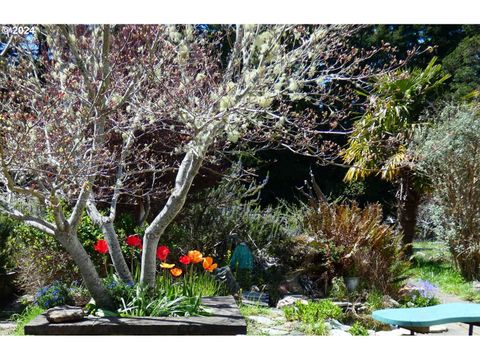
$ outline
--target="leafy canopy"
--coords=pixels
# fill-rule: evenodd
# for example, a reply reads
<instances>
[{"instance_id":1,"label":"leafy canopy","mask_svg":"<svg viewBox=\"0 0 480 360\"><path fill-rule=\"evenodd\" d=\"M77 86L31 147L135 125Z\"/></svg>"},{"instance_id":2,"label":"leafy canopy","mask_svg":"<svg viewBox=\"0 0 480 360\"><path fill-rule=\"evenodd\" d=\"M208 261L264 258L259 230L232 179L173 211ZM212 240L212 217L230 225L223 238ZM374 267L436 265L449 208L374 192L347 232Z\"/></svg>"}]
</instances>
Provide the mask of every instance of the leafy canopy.
<instances>
[{"instance_id":1,"label":"leafy canopy","mask_svg":"<svg viewBox=\"0 0 480 360\"><path fill-rule=\"evenodd\" d=\"M352 165L345 176L346 182L361 179L371 174L379 174L383 179L393 180L398 174L406 157L406 144L411 135L414 126L419 122L420 114L425 107L429 99L428 95L446 81L449 77L442 69L441 65L435 63L437 58L433 57L425 69L415 69L411 71L399 71L378 77L373 84L370 99L370 103L366 112L355 124L347 147L341 154L345 162Z\"/></svg>"}]
</instances>

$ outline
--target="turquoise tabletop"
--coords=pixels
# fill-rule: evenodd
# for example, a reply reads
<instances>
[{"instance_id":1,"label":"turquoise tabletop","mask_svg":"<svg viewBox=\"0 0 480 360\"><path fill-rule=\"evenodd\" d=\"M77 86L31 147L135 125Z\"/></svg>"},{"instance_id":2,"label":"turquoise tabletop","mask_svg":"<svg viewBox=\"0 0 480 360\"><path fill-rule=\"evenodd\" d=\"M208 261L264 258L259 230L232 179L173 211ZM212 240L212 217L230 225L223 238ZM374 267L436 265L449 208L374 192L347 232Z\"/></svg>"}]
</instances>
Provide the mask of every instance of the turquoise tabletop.
<instances>
[{"instance_id":1,"label":"turquoise tabletop","mask_svg":"<svg viewBox=\"0 0 480 360\"><path fill-rule=\"evenodd\" d=\"M375 320L393 325L404 327L425 327L429 326L456 322L471 323L480 322L480 304L462 303L447 303L428 307L414 308L387 309L374 311L372 315Z\"/></svg>"}]
</instances>

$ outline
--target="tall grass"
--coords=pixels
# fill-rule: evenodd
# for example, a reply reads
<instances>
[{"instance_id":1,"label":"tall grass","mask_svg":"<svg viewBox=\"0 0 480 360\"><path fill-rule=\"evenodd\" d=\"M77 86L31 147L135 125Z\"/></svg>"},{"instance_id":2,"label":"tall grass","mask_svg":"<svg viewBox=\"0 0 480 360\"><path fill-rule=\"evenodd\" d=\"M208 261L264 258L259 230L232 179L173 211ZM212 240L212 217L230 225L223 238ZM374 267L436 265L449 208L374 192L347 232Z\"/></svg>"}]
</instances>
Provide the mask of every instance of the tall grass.
<instances>
[{"instance_id":1,"label":"tall grass","mask_svg":"<svg viewBox=\"0 0 480 360\"><path fill-rule=\"evenodd\" d=\"M29 306L20 314L16 314L12 315L10 319L16 322L16 327L12 335L20 336L24 335L24 328L26 324L27 324L36 317L41 314L46 310L38 306Z\"/></svg>"}]
</instances>

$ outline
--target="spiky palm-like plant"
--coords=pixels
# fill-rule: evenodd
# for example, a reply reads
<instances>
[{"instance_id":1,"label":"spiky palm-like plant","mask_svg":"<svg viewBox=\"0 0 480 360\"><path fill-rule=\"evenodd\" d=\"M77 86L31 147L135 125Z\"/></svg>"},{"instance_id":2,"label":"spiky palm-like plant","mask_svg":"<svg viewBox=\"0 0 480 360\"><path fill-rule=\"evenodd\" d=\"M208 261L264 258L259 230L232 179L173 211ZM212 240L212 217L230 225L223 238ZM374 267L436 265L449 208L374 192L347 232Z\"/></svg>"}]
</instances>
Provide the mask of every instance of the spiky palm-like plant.
<instances>
[{"instance_id":1,"label":"spiky palm-like plant","mask_svg":"<svg viewBox=\"0 0 480 360\"><path fill-rule=\"evenodd\" d=\"M376 175L398 185L397 197L399 201L398 210L398 217L400 226L404 234L404 245L410 245L413 240L415 228L417 210L423 185L423 180L413 172L407 154L406 147L412 136L415 127L421 125L421 114L430 102L432 93L442 85L449 77L442 69L441 65L435 63L437 58L433 57L425 69L402 70L377 78L372 87L369 106L366 112L355 124L347 146L342 152L342 157L345 163L352 165L345 176L345 181L352 181L364 178L370 175ZM411 255L412 251L411 246L407 246L406 254Z\"/></svg>"}]
</instances>

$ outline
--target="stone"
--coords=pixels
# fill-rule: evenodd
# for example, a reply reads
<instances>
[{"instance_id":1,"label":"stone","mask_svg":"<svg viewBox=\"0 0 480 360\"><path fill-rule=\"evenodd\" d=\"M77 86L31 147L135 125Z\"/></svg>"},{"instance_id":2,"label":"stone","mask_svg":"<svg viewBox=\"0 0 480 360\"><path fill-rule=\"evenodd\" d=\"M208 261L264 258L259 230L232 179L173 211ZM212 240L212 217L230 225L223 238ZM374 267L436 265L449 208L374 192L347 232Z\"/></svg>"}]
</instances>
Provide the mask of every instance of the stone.
<instances>
[{"instance_id":1,"label":"stone","mask_svg":"<svg viewBox=\"0 0 480 360\"><path fill-rule=\"evenodd\" d=\"M248 319L260 324L268 326L270 326L274 324L274 321L266 317L258 316L248 316Z\"/></svg>"},{"instance_id":2,"label":"stone","mask_svg":"<svg viewBox=\"0 0 480 360\"><path fill-rule=\"evenodd\" d=\"M86 316L82 308L65 305L64 306L60 306L49 309L46 311L45 315L47 319L50 323L59 323L74 322L82 320Z\"/></svg>"},{"instance_id":3,"label":"stone","mask_svg":"<svg viewBox=\"0 0 480 360\"><path fill-rule=\"evenodd\" d=\"M241 314L233 296L202 297L202 303L209 312L209 316L173 317L86 317L77 322L65 323L49 323L44 314L38 316L25 326L25 335L246 335L247 328L245 319Z\"/></svg>"},{"instance_id":4,"label":"stone","mask_svg":"<svg viewBox=\"0 0 480 360\"><path fill-rule=\"evenodd\" d=\"M273 328L265 328L267 329L262 329L262 332L267 335L274 336L289 335L289 332L284 330Z\"/></svg>"},{"instance_id":5,"label":"stone","mask_svg":"<svg viewBox=\"0 0 480 360\"><path fill-rule=\"evenodd\" d=\"M350 326L342 324L338 320L334 319L329 319L328 321L327 319L326 325L330 326L331 329L341 330L344 331L348 331L350 328Z\"/></svg>"},{"instance_id":6,"label":"stone","mask_svg":"<svg viewBox=\"0 0 480 360\"><path fill-rule=\"evenodd\" d=\"M473 281L472 284L473 289L480 292L480 281Z\"/></svg>"},{"instance_id":7,"label":"stone","mask_svg":"<svg viewBox=\"0 0 480 360\"><path fill-rule=\"evenodd\" d=\"M334 336L353 336L350 333L342 330L336 329L332 329L331 331L330 329L329 335Z\"/></svg>"},{"instance_id":8,"label":"stone","mask_svg":"<svg viewBox=\"0 0 480 360\"><path fill-rule=\"evenodd\" d=\"M0 330L14 330L16 327L16 323L11 321L0 321Z\"/></svg>"},{"instance_id":9,"label":"stone","mask_svg":"<svg viewBox=\"0 0 480 360\"><path fill-rule=\"evenodd\" d=\"M242 303L268 307L269 303L269 295L266 293L254 291L244 291L246 292L242 292Z\"/></svg>"},{"instance_id":10,"label":"stone","mask_svg":"<svg viewBox=\"0 0 480 360\"><path fill-rule=\"evenodd\" d=\"M307 297L306 297L302 295L288 295L279 300L276 307L279 309L283 308L283 307L292 305L296 303L297 302L299 302L303 304L308 304Z\"/></svg>"},{"instance_id":11,"label":"stone","mask_svg":"<svg viewBox=\"0 0 480 360\"><path fill-rule=\"evenodd\" d=\"M366 310L367 308L366 306L359 302L354 303L343 301L333 301L333 305L334 304L342 308L343 311L354 308L356 312L361 312Z\"/></svg>"},{"instance_id":12,"label":"stone","mask_svg":"<svg viewBox=\"0 0 480 360\"><path fill-rule=\"evenodd\" d=\"M395 300L394 299L387 295L386 294L383 298L383 300L382 304L384 308L396 308L400 307L400 304Z\"/></svg>"}]
</instances>

